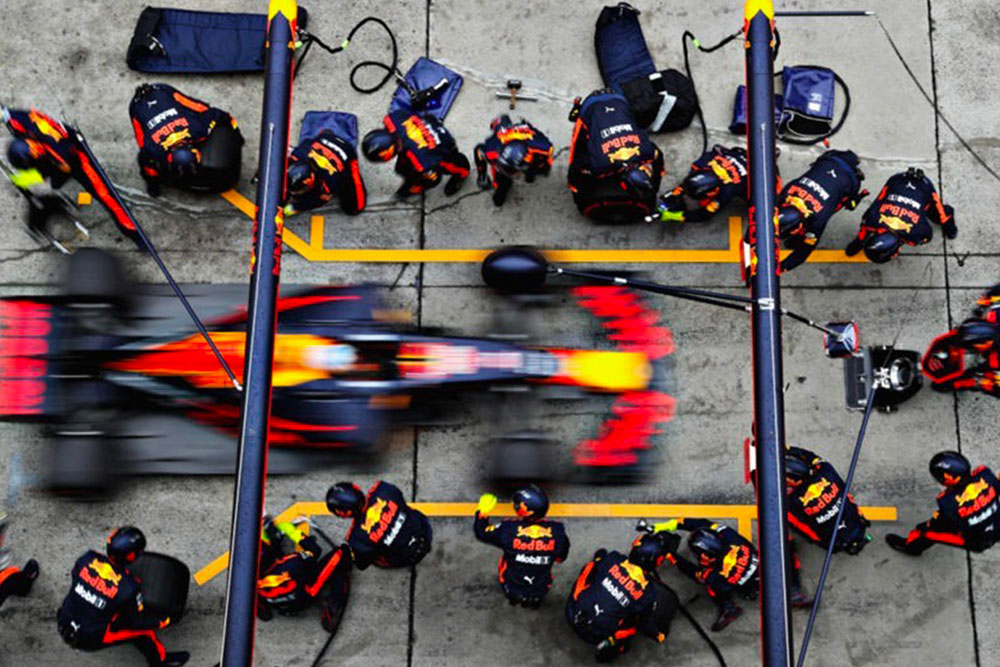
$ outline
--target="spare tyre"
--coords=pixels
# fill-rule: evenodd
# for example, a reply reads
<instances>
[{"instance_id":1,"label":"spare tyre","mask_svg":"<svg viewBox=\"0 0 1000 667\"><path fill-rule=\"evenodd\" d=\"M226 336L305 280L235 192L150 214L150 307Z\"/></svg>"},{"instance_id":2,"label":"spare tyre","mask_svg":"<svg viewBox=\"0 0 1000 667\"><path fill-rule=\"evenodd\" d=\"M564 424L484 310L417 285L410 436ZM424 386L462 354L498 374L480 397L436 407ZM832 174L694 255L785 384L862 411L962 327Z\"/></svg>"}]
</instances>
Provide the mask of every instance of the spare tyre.
<instances>
[{"instance_id":1,"label":"spare tyre","mask_svg":"<svg viewBox=\"0 0 1000 667\"><path fill-rule=\"evenodd\" d=\"M191 576L189 568L180 560L163 554L147 551L136 562L129 566L129 571L137 577L140 581L144 607L151 614L158 617L169 617L172 625L178 623L184 615L187 601Z\"/></svg>"}]
</instances>

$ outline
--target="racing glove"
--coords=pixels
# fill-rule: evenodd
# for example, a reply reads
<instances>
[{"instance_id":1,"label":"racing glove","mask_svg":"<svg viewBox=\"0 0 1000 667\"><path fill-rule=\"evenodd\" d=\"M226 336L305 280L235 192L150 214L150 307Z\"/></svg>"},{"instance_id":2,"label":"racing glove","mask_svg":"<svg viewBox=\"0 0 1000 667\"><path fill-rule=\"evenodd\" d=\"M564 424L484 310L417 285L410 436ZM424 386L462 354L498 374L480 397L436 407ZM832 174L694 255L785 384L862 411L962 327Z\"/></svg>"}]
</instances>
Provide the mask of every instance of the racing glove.
<instances>
[{"instance_id":1,"label":"racing glove","mask_svg":"<svg viewBox=\"0 0 1000 667\"><path fill-rule=\"evenodd\" d=\"M656 533L667 531L677 531L681 519L671 519L667 521L653 524L653 532Z\"/></svg>"},{"instance_id":2,"label":"racing glove","mask_svg":"<svg viewBox=\"0 0 1000 667\"><path fill-rule=\"evenodd\" d=\"M493 493L485 493L480 498L477 507L477 512L483 516L488 516L497 505L498 499Z\"/></svg>"}]
</instances>

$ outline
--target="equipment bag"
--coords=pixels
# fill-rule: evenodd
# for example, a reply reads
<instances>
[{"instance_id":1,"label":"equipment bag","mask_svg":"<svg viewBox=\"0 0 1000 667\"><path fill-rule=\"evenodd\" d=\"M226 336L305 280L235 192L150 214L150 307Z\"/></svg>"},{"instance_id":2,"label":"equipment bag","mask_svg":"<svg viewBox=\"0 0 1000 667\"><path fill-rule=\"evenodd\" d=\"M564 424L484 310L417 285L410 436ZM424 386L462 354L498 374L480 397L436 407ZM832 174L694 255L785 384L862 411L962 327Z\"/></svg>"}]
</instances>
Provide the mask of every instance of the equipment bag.
<instances>
[{"instance_id":1,"label":"equipment bag","mask_svg":"<svg viewBox=\"0 0 1000 667\"><path fill-rule=\"evenodd\" d=\"M683 73L671 69L658 71L646 43L638 17L641 13L623 1L616 6L604 6L597 22L595 32L595 47L599 66L605 86L624 96L641 126L652 132L678 131L687 127L694 118L697 103L692 83Z\"/></svg>"},{"instance_id":2,"label":"equipment bag","mask_svg":"<svg viewBox=\"0 0 1000 667\"><path fill-rule=\"evenodd\" d=\"M746 135L747 129L747 114L746 87L743 85L739 85L736 91L736 95L734 101L732 122L729 127L730 131L735 134ZM775 92L774 99L775 125L779 126L782 116L783 98L781 94Z\"/></svg>"},{"instance_id":3,"label":"equipment bag","mask_svg":"<svg viewBox=\"0 0 1000 667\"><path fill-rule=\"evenodd\" d=\"M299 137L299 143L315 137L325 130L332 130L336 136L348 142L356 149L358 142L358 126L357 117L350 113L334 111L308 111L303 119Z\"/></svg>"},{"instance_id":4,"label":"equipment bag","mask_svg":"<svg viewBox=\"0 0 1000 667\"><path fill-rule=\"evenodd\" d=\"M140 15L126 57L127 64L132 69L141 72L187 74L264 72L264 47L268 18L263 14L210 12L148 7ZM298 26L305 29L308 19L306 9L299 7Z\"/></svg>"},{"instance_id":5,"label":"equipment bag","mask_svg":"<svg viewBox=\"0 0 1000 667\"><path fill-rule=\"evenodd\" d=\"M389 114L398 110L415 111L424 111L443 121L462 87L464 81L462 76L442 65L425 57L420 57L406 74L394 94L389 107Z\"/></svg>"},{"instance_id":6,"label":"equipment bag","mask_svg":"<svg viewBox=\"0 0 1000 667\"><path fill-rule=\"evenodd\" d=\"M595 47L601 75L605 85L619 93L624 93L623 86L628 81L647 78L658 71L649 51L638 18L639 12L627 3L622 2L615 6L605 6L601 12L597 21L595 33Z\"/></svg>"},{"instance_id":7,"label":"equipment bag","mask_svg":"<svg viewBox=\"0 0 1000 667\"><path fill-rule=\"evenodd\" d=\"M782 78L785 99L778 131L783 137L806 141L817 140L832 135L833 125L835 85L835 73L827 68L807 66L783 67Z\"/></svg>"},{"instance_id":8,"label":"equipment bag","mask_svg":"<svg viewBox=\"0 0 1000 667\"><path fill-rule=\"evenodd\" d=\"M828 68L805 65L785 67L780 74L783 86L783 95L775 94L775 107L777 131L779 138L787 143L809 145L817 143L837 133L844 124L850 108L850 95L848 87L841 77ZM736 134L745 134L747 116L745 86L739 85L734 102L733 119L729 129ZM838 84L844 93L844 107L840 117L834 125L835 89Z\"/></svg>"}]
</instances>

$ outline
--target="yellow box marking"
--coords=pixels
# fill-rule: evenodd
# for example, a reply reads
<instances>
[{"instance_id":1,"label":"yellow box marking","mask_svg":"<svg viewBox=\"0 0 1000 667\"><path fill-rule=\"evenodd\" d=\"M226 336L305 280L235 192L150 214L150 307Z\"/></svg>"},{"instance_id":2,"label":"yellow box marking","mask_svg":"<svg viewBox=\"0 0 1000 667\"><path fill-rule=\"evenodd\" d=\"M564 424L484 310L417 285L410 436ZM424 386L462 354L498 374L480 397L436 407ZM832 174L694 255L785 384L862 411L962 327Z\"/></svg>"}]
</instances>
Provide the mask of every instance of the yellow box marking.
<instances>
[{"instance_id":1,"label":"yellow box marking","mask_svg":"<svg viewBox=\"0 0 1000 667\"><path fill-rule=\"evenodd\" d=\"M307 242L286 227L282 235L285 244L309 261L320 262L399 263L479 263L486 257L490 249L324 248L325 217L313 215L310 219L310 238ZM586 249L546 250L546 255L552 262L567 263L739 263L742 234L742 217L730 216L728 224L728 249ZM841 250L820 249L813 252L807 261L813 263L858 263L868 261L861 253L850 258ZM250 218L255 217L255 205L234 189L220 195L228 202ZM786 256L789 251L782 251L782 257Z\"/></svg>"},{"instance_id":2,"label":"yellow box marking","mask_svg":"<svg viewBox=\"0 0 1000 667\"><path fill-rule=\"evenodd\" d=\"M556 518L582 518L661 519L691 517L736 520L739 532L748 539L752 539L752 523L757 517L756 505L639 504L625 503L555 503L550 506L549 516ZM415 502L410 505L430 517L460 518L473 516L477 505L473 502ZM301 516L305 517L331 515L324 502L298 502L274 517L274 521L289 521ZM193 575L197 585L203 585L228 568L229 552L221 555ZM868 520L893 522L897 520L897 507L874 506L861 508ZM510 504L499 504L491 516L514 516L514 511Z\"/></svg>"}]
</instances>

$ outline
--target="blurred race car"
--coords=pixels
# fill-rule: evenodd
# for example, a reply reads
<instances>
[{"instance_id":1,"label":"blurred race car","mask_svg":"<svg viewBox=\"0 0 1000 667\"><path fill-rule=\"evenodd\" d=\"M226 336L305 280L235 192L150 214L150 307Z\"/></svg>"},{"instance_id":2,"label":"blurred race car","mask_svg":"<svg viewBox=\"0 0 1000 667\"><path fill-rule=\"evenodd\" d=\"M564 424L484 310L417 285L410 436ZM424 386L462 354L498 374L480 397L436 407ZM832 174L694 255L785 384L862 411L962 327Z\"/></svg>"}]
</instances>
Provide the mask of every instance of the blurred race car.
<instances>
[{"instance_id":1,"label":"blurred race car","mask_svg":"<svg viewBox=\"0 0 1000 667\"><path fill-rule=\"evenodd\" d=\"M592 392L620 394L613 413L597 438L581 443L575 452L578 464L612 470L637 464L661 425L673 416L673 399L653 386L660 359L673 349L669 333L633 293L617 288L580 288L577 297L604 325L618 349L605 351L521 346L507 341L438 335L402 325L385 308L373 286L284 288L279 299L274 361L269 471L276 474L302 472L350 454L370 455L391 425L408 422L426 400L445 394L510 384L564 385ZM47 421L53 444L49 484L54 491L72 495L101 495L123 474L233 474L241 399L202 337L194 330L177 301L164 286L128 284L116 258L98 250L81 250L72 256L61 295L0 299L0 419ZM212 339L238 377L242 374L246 322L245 285L190 285L184 289L205 322Z\"/></svg>"}]
</instances>

